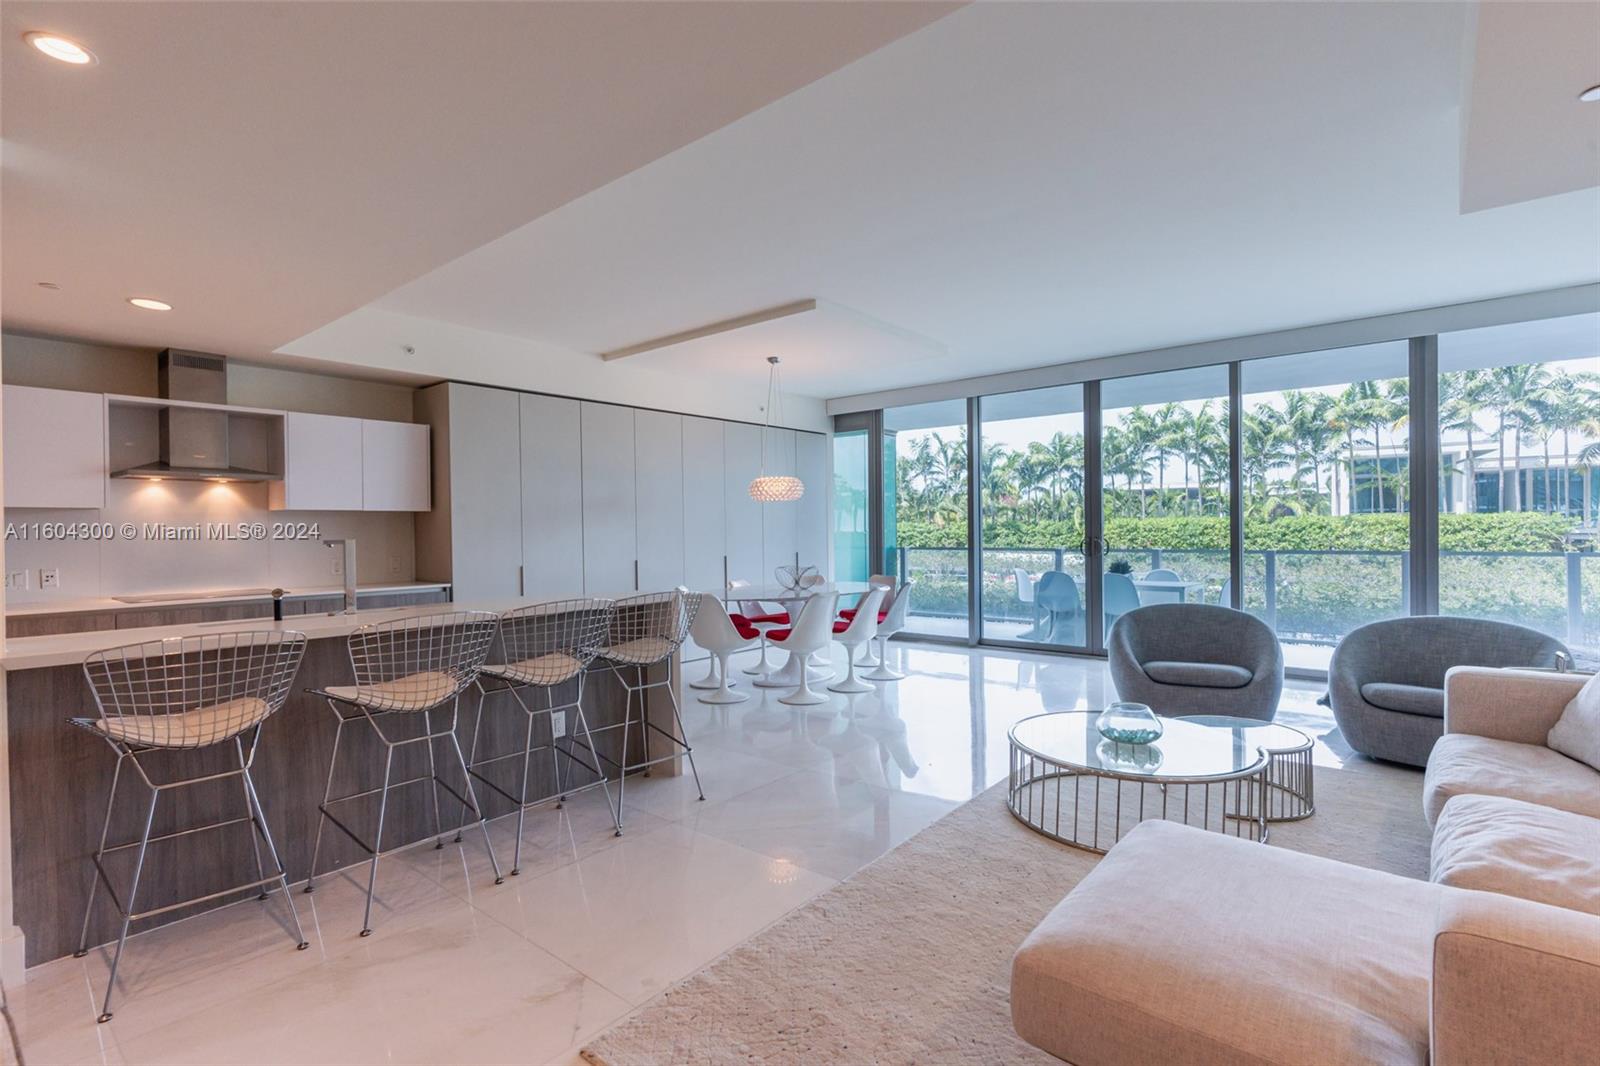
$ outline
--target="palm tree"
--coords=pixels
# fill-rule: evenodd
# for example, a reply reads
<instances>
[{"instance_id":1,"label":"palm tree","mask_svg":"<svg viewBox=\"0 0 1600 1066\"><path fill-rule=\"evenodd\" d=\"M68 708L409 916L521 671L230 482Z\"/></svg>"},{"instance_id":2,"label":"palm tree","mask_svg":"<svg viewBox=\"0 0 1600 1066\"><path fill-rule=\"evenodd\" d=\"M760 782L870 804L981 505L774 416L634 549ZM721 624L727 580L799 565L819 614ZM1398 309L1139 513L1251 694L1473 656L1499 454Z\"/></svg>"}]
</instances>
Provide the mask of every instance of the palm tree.
<instances>
[{"instance_id":1,"label":"palm tree","mask_svg":"<svg viewBox=\"0 0 1600 1066\"><path fill-rule=\"evenodd\" d=\"M1529 363L1493 368L1488 373L1493 387L1487 404L1498 417L1501 496L1501 511L1521 511L1521 446L1523 434L1537 423L1535 401L1549 381L1549 371L1541 364ZM1514 447L1513 464L1509 472L1506 465L1505 440L1508 431L1512 434Z\"/></svg>"},{"instance_id":2,"label":"palm tree","mask_svg":"<svg viewBox=\"0 0 1600 1066\"><path fill-rule=\"evenodd\" d=\"M1464 478L1465 486L1463 494L1467 512L1477 511L1476 469L1477 455L1474 439L1477 428L1477 416L1485 406L1491 383L1483 370L1467 370L1440 375L1439 396L1441 430L1465 432Z\"/></svg>"}]
</instances>

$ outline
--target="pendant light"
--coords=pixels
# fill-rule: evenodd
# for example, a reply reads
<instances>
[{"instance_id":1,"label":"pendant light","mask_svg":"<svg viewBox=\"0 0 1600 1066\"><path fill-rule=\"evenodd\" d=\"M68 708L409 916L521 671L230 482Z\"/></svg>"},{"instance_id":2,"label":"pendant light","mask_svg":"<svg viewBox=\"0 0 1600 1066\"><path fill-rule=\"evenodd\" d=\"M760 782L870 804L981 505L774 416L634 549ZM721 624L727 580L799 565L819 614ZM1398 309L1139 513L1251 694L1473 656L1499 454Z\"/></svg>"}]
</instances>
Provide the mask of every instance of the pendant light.
<instances>
[{"instance_id":1,"label":"pendant light","mask_svg":"<svg viewBox=\"0 0 1600 1066\"><path fill-rule=\"evenodd\" d=\"M767 360L770 366L768 398L766 408L765 428L762 437L762 462L760 475L749 483L748 494L752 500L762 503L792 502L801 498L806 490L803 482L797 477L785 475L770 475L766 473L765 462L768 432L772 427L774 419L774 410L782 398L778 381L780 359L776 356L769 356Z\"/></svg>"}]
</instances>

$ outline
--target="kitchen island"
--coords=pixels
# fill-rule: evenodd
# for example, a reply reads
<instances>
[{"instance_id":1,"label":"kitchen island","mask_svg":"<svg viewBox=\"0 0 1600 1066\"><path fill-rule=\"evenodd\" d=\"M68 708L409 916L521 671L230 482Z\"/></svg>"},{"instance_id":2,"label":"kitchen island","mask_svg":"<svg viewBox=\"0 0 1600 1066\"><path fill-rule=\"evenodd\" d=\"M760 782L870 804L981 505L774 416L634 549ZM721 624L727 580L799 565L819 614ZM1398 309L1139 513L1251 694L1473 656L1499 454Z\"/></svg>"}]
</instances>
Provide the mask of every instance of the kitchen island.
<instances>
[{"instance_id":1,"label":"kitchen island","mask_svg":"<svg viewBox=\"0 0 1600 1066\"><path fill-rule=\"evenodd\" d=\"M293 617L283 621L229 621L10 639L0 657L5 674L14 921L26 937L26 965L34 965L75 951L92 875L92 861L116 758L103 740L67 722L97 713L81 667L87 654L110 646L245 629L291 629L307 635L307 650L287 704L265 724L252 773L291 883L306 878L335 729L335 715L309 689L352 683L347 635L364 624L464 609L504 611L525 602L426 605ZM254 872L254 856L247 824L152 844L138 902L141 910L215 890ZM237 779L179 790L157 808L155 834L246 813ZM432 837L433 810L426 785L409 785L392 792L383 835L386 849ZM382 776L381 748L367 729L347 729L333 788L338 796L377 786ZM503 693L490 695L479 757L521 751L527 721ZM595 665L585 686L585 710L594 729L621 721L625 691L606 668ZM111 843L137 839L148 790L124 774L110 833ZM147 765L172 764L174 778L226 767L233 752L221 746L210 750L158 753ZM368 858L346 836L330 831L324 837L318 871L333 870ZM394 774L400 781L426 772L426 744L399 750ZM352 828L372 840L377 808L376 799L345 804ZM114 939L117 917L102 893L91 928L91 945ZM534 758L529 795L546 795L554 789L550 759ZM646 714L664 728L673 728L665 689L652 689ZM461 696L459 733L467 738L480 707L474 689ZM244 898L242 894L142 921L135 931ZM514 805L486 787L477 792L490 818L514 811ZM513 791L521 762L508 760L485 769ZM595 735L602 754L620 762L621 730ZM132 852L107 858L113 877L126 884ZM441 789L445 826L456 825L462 809ZM441 757L439 776L461 792L460 773ZM658 775L677 774L679 759L669 759L651 768ZM635 730L630 759L643 758L641 732ZM535 743L550 739L542 721L535 725ZM580 786L593 778L580 768L575 779ZM675 660L672 675L681 692L681 673ZM659 740L650 754L670 755Z\"/></svg>"}]
</instances>

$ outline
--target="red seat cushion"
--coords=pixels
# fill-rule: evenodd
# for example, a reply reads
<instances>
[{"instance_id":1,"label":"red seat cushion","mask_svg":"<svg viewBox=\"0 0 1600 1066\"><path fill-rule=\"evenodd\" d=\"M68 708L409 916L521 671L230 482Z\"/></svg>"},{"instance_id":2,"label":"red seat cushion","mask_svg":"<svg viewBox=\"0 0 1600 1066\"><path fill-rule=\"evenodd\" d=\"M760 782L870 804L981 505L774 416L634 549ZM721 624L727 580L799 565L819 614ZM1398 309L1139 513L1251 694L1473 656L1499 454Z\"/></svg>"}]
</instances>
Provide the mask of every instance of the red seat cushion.
<instances>
[{"instance_id":1,"label":"red seat cushion","mask_svg":"<svg viewBox=\"0 0 1600 1066\"><path fill-rule=\"evenodd\" d=\"M739 616L734 615L729 617L733 623L736 630L743 638L748 640L757 638L760 634L759 630Z\"/></svg>"},{"instance_id":2,"label":"red seat cushion","mask_svg":"<svg viewBox=\"0 0 1600 1066\"><path fill-rule=\"evenodd\" d=\"M737 627L761 624L773 624L788 625L790 621L789 614L782 613L747 616L737 613L730 613L729 617Z\"/></svg>"},{"instance_id":3,"label":"red seat cushion","mask_svg":"<svg viewBox=\"0 0 1600 1066\"><path fill-rule=\"evenodd\" d=\"M847 631L851 623L847 621L842 620L834 622L833 629L834 634L841 634Z\"/></svg>"},{"instance_id":4,"label":"red seat cushion","mask_svg":"<svg viewBox=\"0 0 1600 1066\"><path fill-rule=\"evenodd\" d=\"M767 632L768 639L779 642L786 641L792 632L792 629L781 629Z\"/></svg>"},{"instance_id":5,"label":"red seat cushion","mask_svg":"<svg viewBox=\"0 0 1600 1066\"><path fill-rule=\"evenodd\" d=\"M858 612L855 608L842 610L838 613L847 622L853 620ZM878 618L880 624L884 623L888 616L889 610L885 609L880 611Z\"/></svg>"}]
</instances>

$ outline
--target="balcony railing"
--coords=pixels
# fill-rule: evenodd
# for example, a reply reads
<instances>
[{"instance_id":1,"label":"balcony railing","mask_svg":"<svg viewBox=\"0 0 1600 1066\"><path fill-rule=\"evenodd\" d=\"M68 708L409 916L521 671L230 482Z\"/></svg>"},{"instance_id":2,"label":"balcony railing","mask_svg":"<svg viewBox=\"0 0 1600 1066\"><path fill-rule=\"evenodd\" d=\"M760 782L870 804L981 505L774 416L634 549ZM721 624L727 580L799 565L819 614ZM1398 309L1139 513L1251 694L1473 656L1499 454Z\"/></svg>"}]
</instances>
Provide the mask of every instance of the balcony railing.
<instances>
[{"instance_id":1,"label":"balcony railing","mask_svg":"<svg viewBox=\"0 0 1600 1066\"><path fill-rule=\"evenodd\" d=\"M1373 620L1410 614L1410 552L1402 551L1246 549L1243 554L1244 608L1264 619L1285 641L1330 647L1354 627ZM1575 649L1600 649L1600 552L1440 552L1440 613L1492 618L1526 625L1561 639ZM1086 569L1081 551L1061 547L989 548L983 551L983 617L990 623L1034 622L1034 607L1019 600L1014 571L1019 568L1034 576L1053 569L1082 576ZM910 611L913 617L950 620L967 617L967 550L963 547L919 548L897 548L899 577L919 580ZM1229 572L1226 549L1158 549L1110 547L1107 560L1127 559L1137 574L1164 567L1201 586L1190 600L1219 603Z\"/></svg>"}]
</instances>

